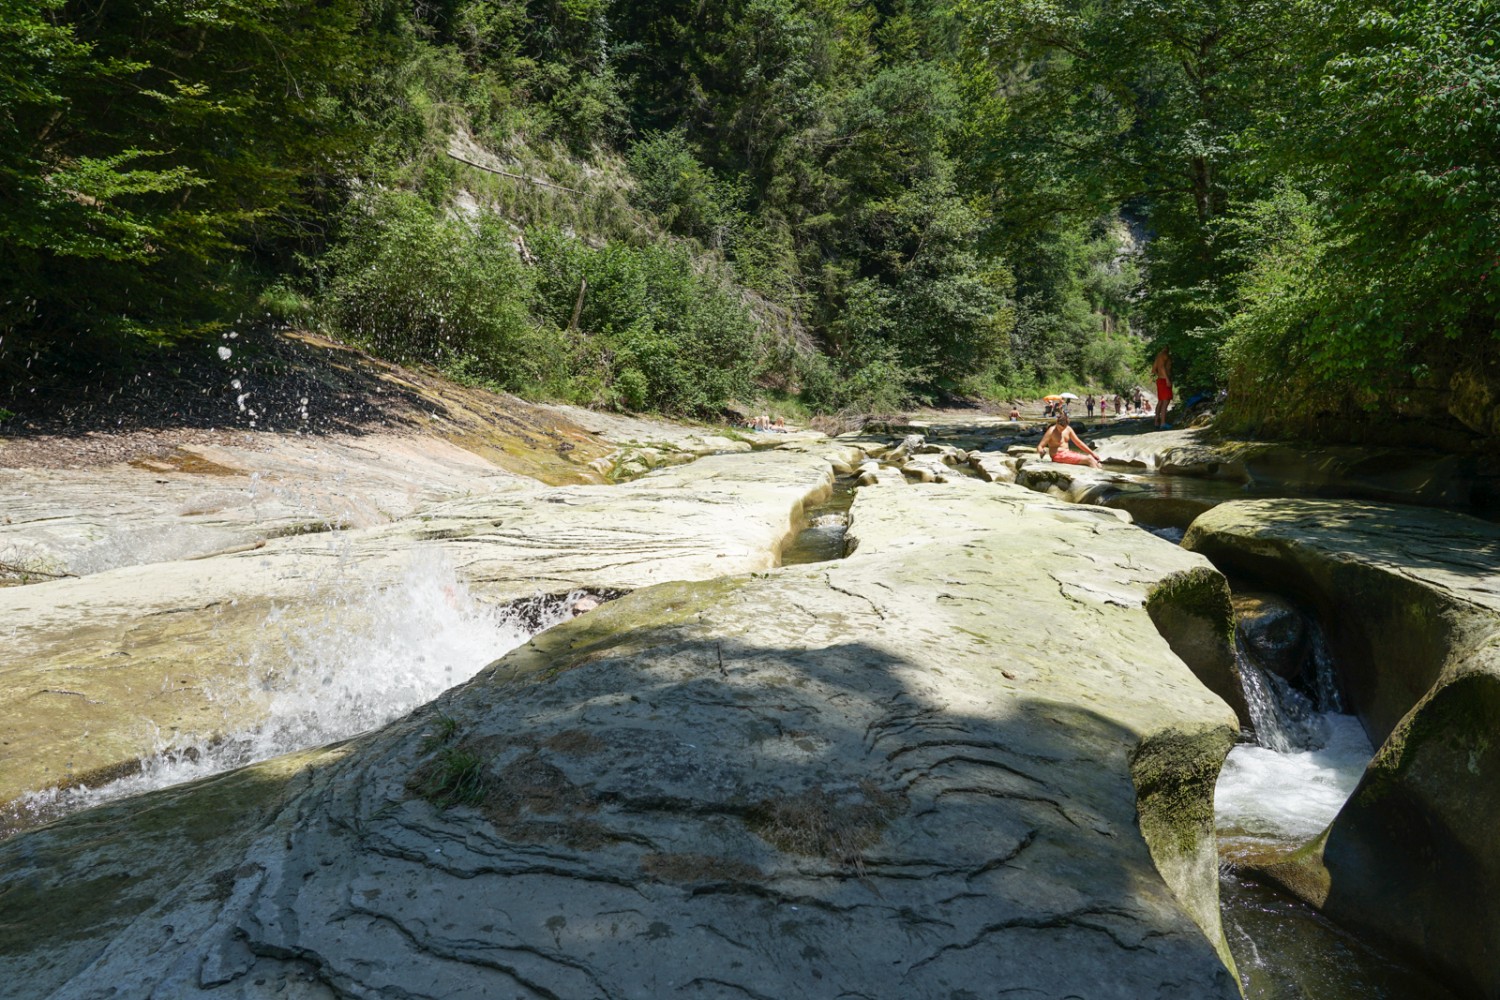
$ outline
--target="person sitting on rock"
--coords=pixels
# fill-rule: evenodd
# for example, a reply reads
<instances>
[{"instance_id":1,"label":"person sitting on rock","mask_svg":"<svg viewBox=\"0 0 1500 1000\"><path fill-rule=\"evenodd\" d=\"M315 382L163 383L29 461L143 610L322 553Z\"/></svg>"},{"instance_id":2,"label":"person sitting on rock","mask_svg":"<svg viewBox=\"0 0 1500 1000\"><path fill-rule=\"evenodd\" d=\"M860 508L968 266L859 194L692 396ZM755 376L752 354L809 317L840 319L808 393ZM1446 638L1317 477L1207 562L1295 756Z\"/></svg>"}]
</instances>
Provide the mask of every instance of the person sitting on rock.
<instances>
[{"instance_id":1,"label":"person sitting on rock","mask_svg":"<svg viewBox=\"0 0 1500 1000\"><path fill-rule=\"evenodd\" d=\"M1059 415L1056 421L1045 433L1037 447L1039 457L1045 452L1053 462L1074 465L1084 465L1094 468L1100 468L1100 462L1096 453L1088 447L1069 425L1069 418L1065 412ZM1079 451L1071 450L1070 445L1075 445Z\"/></svg>"}]
</instances>

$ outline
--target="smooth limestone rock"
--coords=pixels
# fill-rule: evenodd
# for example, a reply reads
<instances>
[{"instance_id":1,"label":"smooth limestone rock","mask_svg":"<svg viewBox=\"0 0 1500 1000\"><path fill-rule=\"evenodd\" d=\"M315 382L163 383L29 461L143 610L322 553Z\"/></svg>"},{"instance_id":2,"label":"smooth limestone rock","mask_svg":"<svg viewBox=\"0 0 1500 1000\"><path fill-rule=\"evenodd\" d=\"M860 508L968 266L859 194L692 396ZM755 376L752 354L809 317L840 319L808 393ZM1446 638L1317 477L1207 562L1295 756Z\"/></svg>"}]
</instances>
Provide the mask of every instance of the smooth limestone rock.
<instances>
[{"instance_id":1,"label":"smooth limestone rock","mask_svg":"<svg viewBox=\"0 0 1500 1000\"><path fill-rule=\"evenodd\" d=\"M1015 458L994 453L981 451L970 453L969 462L982 479L988 482L1009 483L1015 482L1018 462Z\"/></svg>"},{"instance_id":2,"label":"smooth limestone rock","mask_svg":"<svg viewBox=\"0 0 1500 1000\"><path fill-rule=\"evenodd\" d=\"M1295 493L1315 493L1326 490L1381 501L1459 508L1482 508L1500 496L1500 461L1489 455L1436 454L1429 450L1359 446L1310 446L1300 443L1223 440L1212 435L1211 429L1177 429L1142 433L1101 433L1093 445L1104 461L1112 464L1135 465L1165 474L1248 482Z\"/></svg>"},{"instance_id":3,"label":"smooth limestone rock","mask_svg":"<svg viewBox=\"0 0 1500 1000\"><path fill-rule=\"evenodd\" d=\"M33 582L60 576L79 576L124 566L195 557L283 536L384 524L431 502L467 494L486 494L523 488L534 483L442 439L376 434L365 436L301 437L265 434L248 447L205 445L179 448L166 456L88 469L0 469L0 495L6 498L0 517L0 581Z\"/></svg>"},{"instance_id":4,"label":"smooth limestone rock","mask_svg":"<svg viewBox=\"0 0 1500 1000\"><path fill-rule=\"evenodd\" d=\"M935 454L919 455L906 461L901 468L902 473L909 478L919 482L947 482L955 475L944 460Z\"/></svg>"},{"instance_id":5,"label":"smooth limestone rock","mask_svg":"<svg viewBox=\"0 0 1500 1000\"><path fill-rule=\"evenodd\" d=\"M712 456L616 486L540 487L460 498L427 506L415 515L375 528L273 539L260 548L207 558L117 569L82 578L0 589L0 792L0 807L26 792L78 782L96 783L154 750L161 736L208 738L242 730L263 717L267 698L257 661L296 655L301 634L370 628L369 616L381 614L413 573L428 573L454 603L474 597L493 605L581 587L614 590L772 568L785 542L803 523L803 507L827 498L832 480L828 457L847 457L847 448L824 444L739 455Z\"/></svg>"},{"instance_id":6,"label":"smooth limestone rock","mask_svg":"<svg viewBox=\"0 0 1500 1000\"><path fill-rule=\"evenodd\" d=\"M623 998L1067 996L1099 1000L1236 998L1239 993L1219 927L1211 788L1234 734L1234 716L1173 656L1142 607L1148 595L1192 572L1223 595L1224 585L1203 560L1094 510L1063 505L1018 488L966 481L858 493L852 512L860 550L845 561L638 591L540 636L412 717L319 756L278 762L72 818L0 844L0 981L23 996ZM239 813L212 822L224 802Z\"/></svg>"},{"instance_id":7,"label":"smooth limestone rock","mask_svg":"<svg viewBox=\"0 0 1500 1000\"><path fill-rule=\"evenodd\" d=\"M1379 749L1352 797L1322 837L1292 858L1271 866L1268 873L1342 923L1367 930L1424 959L1461 991L1479 997L1500 997L1500 704L1500 526L1459 514L1355 502L1265 501L1225 503L1197 520L1182 543L1220 565L1318 609L1349 701Z\"/></svg>"}]
</instances>

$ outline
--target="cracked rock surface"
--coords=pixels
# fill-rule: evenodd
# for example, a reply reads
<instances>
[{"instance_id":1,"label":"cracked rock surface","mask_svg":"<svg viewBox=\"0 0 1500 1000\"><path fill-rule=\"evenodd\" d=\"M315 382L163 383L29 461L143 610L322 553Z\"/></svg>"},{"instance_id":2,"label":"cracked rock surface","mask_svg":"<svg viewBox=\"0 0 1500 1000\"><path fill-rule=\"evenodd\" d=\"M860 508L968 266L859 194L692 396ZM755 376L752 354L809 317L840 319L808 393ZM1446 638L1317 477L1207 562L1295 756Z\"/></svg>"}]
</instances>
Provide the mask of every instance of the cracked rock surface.
<instances>
[{"instance_id":1,"label":"cracked rock surface","mask_svg":"<svg viewBox=\"0 0 1500 1000\"><path fill-rule=\"evenodd\" d=\"M861 491L851 513L859 550L846 560L640 590L539 636L409 718L345 744L86 813L0 844L0 980L21 995L83 997L885 998L1021 996L1197 1000L1239 996L1219 927L1211 810L1213 778L1235 734L1235 716L1175 658L1142 606L1167 581L1213 575L1203 560L1095 510L1064 505L1016 486L968 481Z\"/></svg>"}]
</instances>

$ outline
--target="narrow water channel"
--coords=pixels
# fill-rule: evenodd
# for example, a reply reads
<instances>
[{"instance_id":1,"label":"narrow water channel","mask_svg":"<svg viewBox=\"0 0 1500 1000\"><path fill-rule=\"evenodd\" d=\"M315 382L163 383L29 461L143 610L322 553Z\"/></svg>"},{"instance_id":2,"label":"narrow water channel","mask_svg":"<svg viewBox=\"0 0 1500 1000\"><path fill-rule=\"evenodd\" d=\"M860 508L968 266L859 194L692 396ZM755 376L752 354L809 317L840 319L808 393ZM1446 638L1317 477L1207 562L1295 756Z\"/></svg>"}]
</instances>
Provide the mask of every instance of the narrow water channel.
<instances>
[{"instance_id":1,"label":"narrow water channel","mask_svg":"<svg viewBox=\"0 0 1500 1000\"><path fill-rule=\"evenodd\" d=\"M1217 781L1215 806L1221 861L1221 907L1225 930L1248 1000L1448 1000L1453 996L1420 971L1396 960L1384 949L1342 929L1309 906L1246 873L1244 862L1287 854L1318 836L1333 820L1356 786L1374 751L1360 721L1344 713L1334 664L1314 629L1310 674L1295 684L1259 667L1241 645L1237 659L1256 733L1231 750Z\"/></svg>"},{"instance_id":2,"label":"narrow water channel","mask_svg":"<svg viewBox=\"0 0 1500 1000\"><path fill-rule=\"evenodd\" d=\"M845 537L849 523L849 513L856 493L855 480L851 477L840 477L834 482L830 496L823 502L807 508L804 512L805 526L781 553L781 564L785 566L821 562L843 558Z\"/></svg>"}]
</instances>

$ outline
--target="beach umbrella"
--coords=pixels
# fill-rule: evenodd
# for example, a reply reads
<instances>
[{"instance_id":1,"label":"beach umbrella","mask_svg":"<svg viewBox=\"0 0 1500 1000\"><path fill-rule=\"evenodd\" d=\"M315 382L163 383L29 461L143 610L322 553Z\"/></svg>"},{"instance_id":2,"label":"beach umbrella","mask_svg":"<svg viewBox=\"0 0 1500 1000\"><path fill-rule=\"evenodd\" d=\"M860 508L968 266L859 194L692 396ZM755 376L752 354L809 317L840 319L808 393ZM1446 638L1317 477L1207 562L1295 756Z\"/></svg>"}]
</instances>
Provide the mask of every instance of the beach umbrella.
<instances>
[{"instance_id":1,"label":"beach umbrella","mask_svg":"<svg viewBox=\"0 0 1500 1000\"><path fill-rule=\"evenodd\" d=\"M1066 400L1076 400L1080 398L1075 394L1069 392L1061 393L1059 398Z\"/></svg>"},{"instance_id":2,"label":"beach umbrella","mask_svg":"<svg viewBox=\"0 0 1500 1000\"><path fill-rule=\"evenodd\" d=\"M1055 402L1063 400L1066 397L1062 395L1052 394L1043 397L1044 401L1048 401Z\"/></svg>"}]
</instances>

